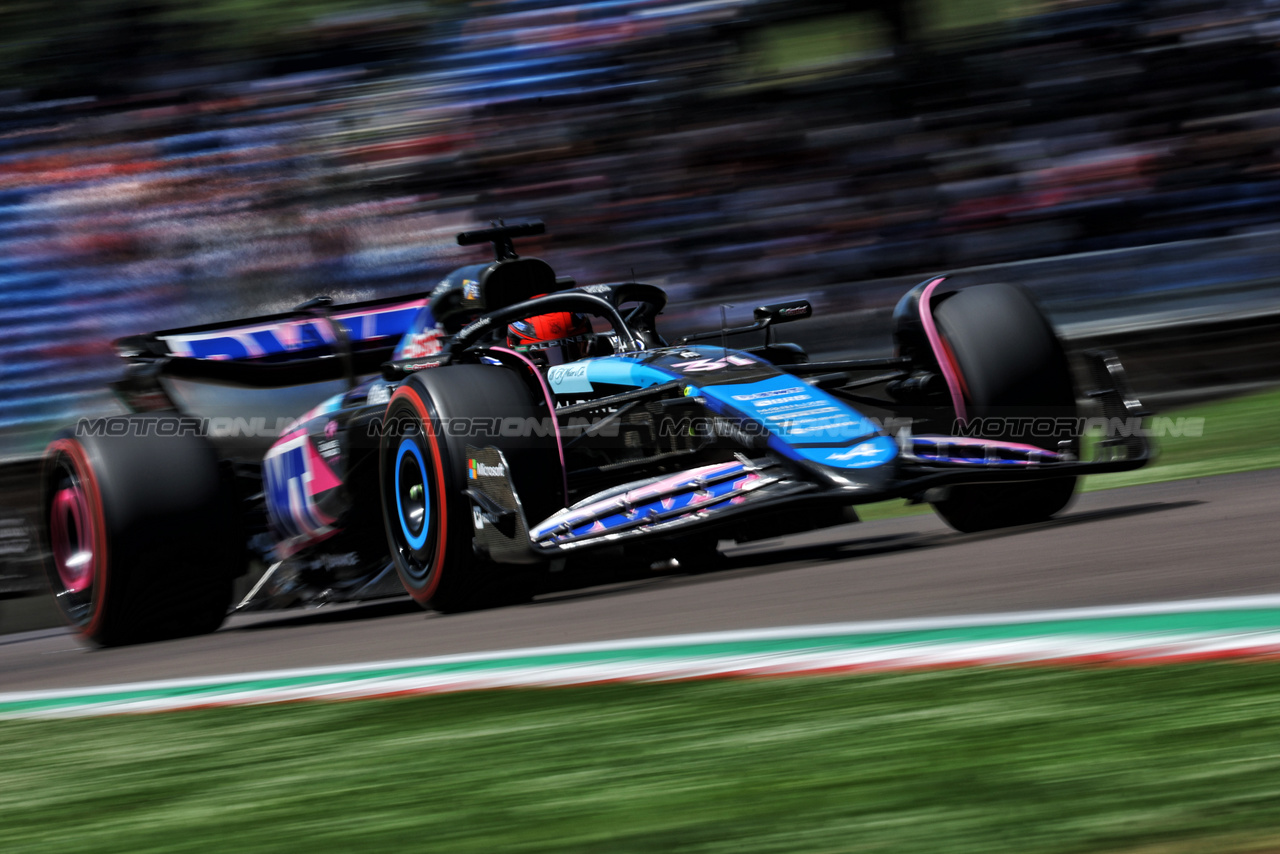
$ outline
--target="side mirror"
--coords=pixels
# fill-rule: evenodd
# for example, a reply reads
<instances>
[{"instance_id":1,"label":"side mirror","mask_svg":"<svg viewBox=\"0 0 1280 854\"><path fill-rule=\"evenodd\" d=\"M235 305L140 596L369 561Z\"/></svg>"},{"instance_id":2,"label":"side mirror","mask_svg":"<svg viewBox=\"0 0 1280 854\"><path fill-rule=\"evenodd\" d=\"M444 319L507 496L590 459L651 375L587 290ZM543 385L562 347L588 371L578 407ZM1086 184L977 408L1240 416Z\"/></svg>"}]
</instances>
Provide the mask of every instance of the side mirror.
<instances>
[{"instance_id":1,"label":"side mirror","mask_svg":"<svg viewBox=\"0 0 1280 854\"><path fill-rule=\"evenodd\" d=\"M754 309L754 320L759 321L767 321L771 324L777 324L811 317L813 312L811 304L806 300L795 300L791 301L760 306Z\"/></svg>"},{"instance_id":2,"label":"side mirror","mask_svg":"<svg viewBox=\"0 0 1280 854\"><path fill-rule=\"evenodd\" d=\"M733 335L761 331L765 332L765 345L770 346L772 339L772 325L812 317L812 305L806 300L794 300L761 306L754 309L754 321L751 325L697 333L680 338L679 345L695 341L723 338L728 335Z\"/></svg>"}]
</instances>

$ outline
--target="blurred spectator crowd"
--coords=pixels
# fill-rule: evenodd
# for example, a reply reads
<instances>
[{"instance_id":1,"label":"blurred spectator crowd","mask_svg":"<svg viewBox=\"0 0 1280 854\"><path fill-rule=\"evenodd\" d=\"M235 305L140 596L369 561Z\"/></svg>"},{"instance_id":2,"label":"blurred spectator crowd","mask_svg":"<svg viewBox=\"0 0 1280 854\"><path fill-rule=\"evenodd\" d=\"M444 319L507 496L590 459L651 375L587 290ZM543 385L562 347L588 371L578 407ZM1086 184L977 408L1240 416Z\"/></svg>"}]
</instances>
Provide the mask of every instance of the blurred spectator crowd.
<instances>
[{"instance_id":1,"label":"blurred spectator crowd","mask_svg":"<svg viewBox=\"0 0 1280 854\"><path fill-rule=\"evenodd\" d=\"M109 406L104 384L121 374L109 342L120 335L283 310L319 293L347 300L426 290L448 269L483 256L453 245L456 232L496 218L543 217L551 233L525 247L583 283L634 277L669 287L676 312L697 303L840 288L856 303L860 281L1016 260L1271 230L1280 218L1279 3L1166 1L1066 4L995 27L764 66L752 46L781 21L831 12L831 4L761 0L617 0L572 5L548 0L478 0L374 59L352 50L317 59L309 69L242 78L177 74L133 95L11 102L0 108L0 456L38 452L52 431L80 414ZM386 21L349 23L351 42L388 37Z\"/></svg>"}]
</instances>

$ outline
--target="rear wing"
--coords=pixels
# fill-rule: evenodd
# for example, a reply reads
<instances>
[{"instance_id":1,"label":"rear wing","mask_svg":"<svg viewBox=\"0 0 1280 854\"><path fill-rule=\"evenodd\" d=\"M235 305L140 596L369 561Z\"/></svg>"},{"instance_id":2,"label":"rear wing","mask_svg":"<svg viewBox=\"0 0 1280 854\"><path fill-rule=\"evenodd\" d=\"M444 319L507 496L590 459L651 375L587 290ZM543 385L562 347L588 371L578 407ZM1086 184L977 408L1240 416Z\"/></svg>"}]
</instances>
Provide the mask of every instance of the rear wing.
<instances>
[{"instance_id":1,"label":"rear wing","mask_svg":"<svg viewBox=\"0 0 1280 854\"><path fill-rule=\"evenodd\" d=\"M118 353L130 363L125 378L112 386L131 411L146 411L175 408L159 381L163 378L178 378L262 388L308 385L343 379L352 385L357 377L377 372L380 365L390 359L395 348L429 299L426 295L414 298L396 297L332 306L327 298L315 299L290 312L167 330L118 339L114 343Z\"/></svg>"},{"instance_id":2,"label":"rear wing","mask_svg":"<svg viewBox=\"0 0 1280 854\"><path fill-rule=\"evenodd\" d=\"M291 312L175 329L118 339L114 344L121 356L131 361L165 358L185 358L213 361L255 360L265 362L294 361L332 352L339 345L343 331L354 350L388 346L393 349L427 301L427 296L410 299L396 297L348 304L331 308L326 297L314 300ZM333 329L335 323L342 325L342 331Z\"/></svg>"}]
</instances>

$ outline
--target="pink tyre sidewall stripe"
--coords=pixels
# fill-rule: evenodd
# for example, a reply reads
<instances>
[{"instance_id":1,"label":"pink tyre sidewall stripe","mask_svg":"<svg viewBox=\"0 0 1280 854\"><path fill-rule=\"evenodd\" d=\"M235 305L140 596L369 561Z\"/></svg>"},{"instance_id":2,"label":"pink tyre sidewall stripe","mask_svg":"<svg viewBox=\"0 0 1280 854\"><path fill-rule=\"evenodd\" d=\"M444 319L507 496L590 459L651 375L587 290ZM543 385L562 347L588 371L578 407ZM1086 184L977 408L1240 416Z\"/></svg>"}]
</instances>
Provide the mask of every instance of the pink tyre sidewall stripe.
<instances>
[{"instance_id":1,"label":"pink tyre sidewall stripe","mask_svg":"<svg viewBox=\"0 0 1280 854\"><path fill-rule=\"evenodd\" d=\"M937 286L944 281L947 277L938 277L927 284L920 297L920 314L926 337L935 356L948 387L957 419L962 423L967 421L967 412L964 401L962 380L948 355L947 346L935 324L931 311L931 298Z\"/></svg>"},{"instance_id":2,"label":"pink tyre sidewall stripe","mask_svg":"<svg viewBox=\"0 0 1280 854\"><path fill-rule=\"evenodd\" d=\"M543 375L529 358L520 352L505 348L497 347L492 347L491 350L513 356L526 364L538 381L541 387L548 406L548 415L552 420L553 427L555 434L562 476L563 502L567 507L569 494L567 484L567 470L562 439L559 432L558 423L555 414L555 402Z\"/></svg>"}]
</instances>

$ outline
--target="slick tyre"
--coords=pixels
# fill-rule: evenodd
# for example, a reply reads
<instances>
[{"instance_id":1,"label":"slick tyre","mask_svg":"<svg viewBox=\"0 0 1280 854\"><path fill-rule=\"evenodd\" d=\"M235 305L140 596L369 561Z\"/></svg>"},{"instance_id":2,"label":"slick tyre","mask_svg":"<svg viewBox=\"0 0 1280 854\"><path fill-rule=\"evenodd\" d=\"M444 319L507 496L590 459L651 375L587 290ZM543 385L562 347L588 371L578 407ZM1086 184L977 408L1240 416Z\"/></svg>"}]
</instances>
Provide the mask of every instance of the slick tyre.
<instances>
[{"instance_id":1,"label":"slick tyre","mask_svg":"<svg viewBox=\"0 0 1280 854\"><path fill-rule=\"evenodd\" d=\"M1064 439L1073 453L1079 453L1079 436L1065 430L1078 412L1067 356L1047 319L1026 291L1008 284L989 284L958 290L935 304L932 314L945 349L939 359L949 359L959 379L968 421L981 418L988 424L1005 424L1003 428L981 434L986 438L1026 443L1056 451ZM936 512L952 527L965 533L1044 521L1065 508L1073 498L1077 478L1066 477L1035 482L953 486L945 499L932 503ZM1034 418L1042 425L1056 425L1052 431L1026 429Z\"/></svg>"},{"instance_id":2,"label":"slick tyre","mask_svg":"<svg viewBox=\"0 0 1280 854\"><path fill-rule=\"evenodd\" d=\"M209 633L221 626L231 604L233 578L244 571L246 560L243 535L231 484L222 474L214 450L205 438L175 428L184 423L177 417L127 416L92 423L101 428L88 435L61 434L48 447L42 468L45 573L64 618L90 642L104 647Z\"/></svg>"},{"instance_id":3,"label":"slick tyre","mask_svg":"<svg viewBox=\"0 0 1280 854\"><path fill-rule=\"evenodd\" d=\"M526 383L514 370L499 366L464 364L415 373L395 392L388 407L380 450L380 470L383 517L391 557L403 586L421 606L447 613L526 601L532 596L539 573L536 566L501 566L477 554L472 503L467 490L467 447L497 447L504 455L528 518L539 520L563 505L563 479L554 432L547 435L518 435L519 429L499 429L500 425L531 424L549 416L545 406L538 406Z\"/></svg>"}]
</instances>

